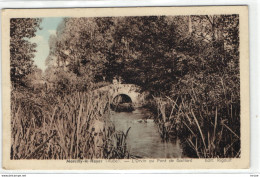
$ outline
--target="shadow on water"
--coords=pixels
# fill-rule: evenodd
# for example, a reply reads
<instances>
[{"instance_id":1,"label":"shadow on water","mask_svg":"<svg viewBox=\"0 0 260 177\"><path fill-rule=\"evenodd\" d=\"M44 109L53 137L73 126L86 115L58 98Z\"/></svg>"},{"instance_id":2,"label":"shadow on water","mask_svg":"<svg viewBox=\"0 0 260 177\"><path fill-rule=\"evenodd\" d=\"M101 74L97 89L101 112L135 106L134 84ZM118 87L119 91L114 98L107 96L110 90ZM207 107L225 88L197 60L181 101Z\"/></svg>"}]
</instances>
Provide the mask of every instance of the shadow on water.
<instances>
[{"instance_id":1,"label":"shadow on water","mask_svg":"<svg viewBox=\"0 0 260 177\"><path fill-rule=\"evenodd\" d=\"M117 112L130 112L134 111L134 109L133 104L131 99L128 95L122 94L117 95L112 101L111 108L111 109Z\"/></svg>"},{"instance_id":2,"label":"shadow on water","mask_svg":"<svg viewBox=\"0 0 260 177\"><path fill-rule=\"evenodd\" d=\"M147 110L143 108L139 108L131 112L116 112L112 111L110 116L111 120L115 125L116 130L126 132L130 126L131 127L127 139L127 144L129 152L131 155L143 158L180 158L182 155L182 150L180 146L180 141L177 139L171 142L163 142L161 138L156 125L152 119L148 119L150 114Z\"/></svg>"}]
</instances>

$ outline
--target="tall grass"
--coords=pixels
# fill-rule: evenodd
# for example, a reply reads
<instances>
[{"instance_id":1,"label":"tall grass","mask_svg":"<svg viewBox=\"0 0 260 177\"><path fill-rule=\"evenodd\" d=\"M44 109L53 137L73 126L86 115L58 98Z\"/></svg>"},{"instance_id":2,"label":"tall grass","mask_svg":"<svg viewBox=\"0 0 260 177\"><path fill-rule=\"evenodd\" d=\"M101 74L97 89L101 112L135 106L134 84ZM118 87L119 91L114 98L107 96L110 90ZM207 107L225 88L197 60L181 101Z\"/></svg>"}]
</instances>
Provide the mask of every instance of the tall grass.
<instances>
[{"instance_id":1,"label":"tall grass","mask_svg":"<svg viewBox=\"0 0 260 177\"><path fill-rule=\"evenodd\" d=\"M231 157L235 158L240 157L240 103L232 101L232 93L230 97L228 97L227 90L223 84L223 88L220 92L224 95L219 96L220 100L215 104L213 104L214 100L207 101L199 98L199 95L193 87L185 94L181 94L162 97L154 97L153 99L157 108L157 115L155 119L162 137L164 140L168 140L177 136L182 140L182 146L183 146L185 155L190 157L205 158L215 158L219 157L224 158ZM218 104L221 100L222 104Z\"/></svg>"},{"instance_id":2,"label":"tall grass","mask_svg":"<svg viewBox=\"0 0 260 177\"><path fill-rule=\"evenodd\" d=\"M109 113L110 109L109 102L109 98L106 93L93 94L76 92L62 97L53 95L47 96L30 93L24 93L13 91L12 93L11 114L11 134L12 138L11 143L11 159L81 159L85 158L89 159L98 158L127 158L128 154L125 140L127 136L127 133L121 132L116 132L114 126L109 120Z\"/></svg>"}]
</instances>

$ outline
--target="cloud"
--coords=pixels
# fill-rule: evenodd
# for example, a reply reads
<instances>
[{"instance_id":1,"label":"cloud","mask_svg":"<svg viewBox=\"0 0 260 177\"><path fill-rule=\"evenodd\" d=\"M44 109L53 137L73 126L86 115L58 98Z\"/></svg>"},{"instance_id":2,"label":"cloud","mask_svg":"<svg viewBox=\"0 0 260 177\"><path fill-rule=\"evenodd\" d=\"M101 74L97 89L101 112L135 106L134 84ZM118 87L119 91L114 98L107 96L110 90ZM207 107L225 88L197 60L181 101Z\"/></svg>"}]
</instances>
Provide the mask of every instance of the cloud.
<instances>
[{"instance_id":1,"label":"cloud","mask_svg":"<svg viewBox=\"0 0 260 177\"><path fill-rule=\"evenodd\" d=\"M49 53L49 47L47 38L45 38L45 37L41 35L39 35L35 36L36 37L30 39L30 42L38 44L37 45L36 50L37 52L35 54L34 61L37 66L41 69L44 70L46 68L45 64L45 60L47 57Z\"/></svg>"},{"instance_id":2,"label":"cloud","mask_svg":"<svg viewBox=\"0 0 260 177\"><path fill-rule=\"evenodd\" d=\"M56 35L56 30L48 30L49 34L51 35L53 35L51 34Z\"/></svg>"},{"instance_id":3,"label":"cloud","mask_svg":"<svg viewBox=\"0 0 260 177\"><path fill-rule=\"evenodd\" d=\"M31 42L36 43L42 43L40 42L44 41L44 37L39 35L35 36L35 37L30 39Z\"/></svg>"}]
</instances>

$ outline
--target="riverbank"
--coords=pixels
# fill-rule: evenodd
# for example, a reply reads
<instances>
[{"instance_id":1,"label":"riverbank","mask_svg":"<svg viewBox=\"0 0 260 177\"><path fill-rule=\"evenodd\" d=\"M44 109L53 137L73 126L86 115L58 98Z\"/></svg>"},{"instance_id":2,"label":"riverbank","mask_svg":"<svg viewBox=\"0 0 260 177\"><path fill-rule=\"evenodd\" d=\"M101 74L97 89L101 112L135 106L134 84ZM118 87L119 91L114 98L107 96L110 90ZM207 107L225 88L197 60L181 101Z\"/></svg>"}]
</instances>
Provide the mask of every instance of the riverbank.
<instances>
[{"instance_id":1,"label":"riverbank","mask_svg":"<svg viewBox=\"0 0 260 177\"><path fill-rule=\"evenodd\" d=\"M51 93L36 93L21 89L12 91L11 114L12 137L10 158L13 159L96 159L108 159L113 158L120 159L129 157L123 140L125 136L122 132L115 131L114 125L109 120L109 114L110 110L107 106L109 101L108 97L106 93L94 95L90 92L75 92L58 96Z\"/></svg>"},{"instance_id":2,"label":"riverbank","mask_svg":"<svg viewBox=\"0 0 260 177\"><path fill-rule=\"evenodd\" d=\"M165 141L170 141L177 138L180 139L181 145L183 149L183 155L192 158L212 158L217 156L222 158L231 157L240 157L240 138L238 130L239 130L240 124L239 116L234 117L234 112L232 110L232 105L223 105L223 107L217 107L210 112L202 108L203 104L199 105L190 104L182 99L176 99L169 97L154 97L150 99L145 107L150 110L153 115L154 120L158 127L161 137ZM230 117L226 118L220 115L228 115L225 113L229 113Z\"/></svg>"}]
</instances>

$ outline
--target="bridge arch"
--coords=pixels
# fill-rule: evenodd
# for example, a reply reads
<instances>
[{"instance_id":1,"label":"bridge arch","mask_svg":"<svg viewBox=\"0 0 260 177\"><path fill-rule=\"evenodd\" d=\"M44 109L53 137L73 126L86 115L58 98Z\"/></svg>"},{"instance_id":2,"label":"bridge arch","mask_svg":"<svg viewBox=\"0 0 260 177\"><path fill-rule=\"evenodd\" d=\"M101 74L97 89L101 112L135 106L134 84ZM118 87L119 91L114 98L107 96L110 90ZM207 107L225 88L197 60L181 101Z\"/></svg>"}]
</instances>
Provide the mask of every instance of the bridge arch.
<instances>
[{"instance_id":1,"label":"bridge arch","mask_svg":"<svg viewBox=\"0 0 260 177\"><path fill-rule=\"evenodd\" d=\"M114 104L121 103L132 103L133 102L131 97L129 95L125 94L118 94L112 98L112 103L116 103Z\"/></svg>"},{"instance_id":2,"label":"bridge arch","mask_svg":"<svg viewBox=\"0 0 260 177\"><path fill-rule=\"evenodd\" d=\"M111 101L113 101L113 99L119 95L125 95L130 98L134 107L139 107L143 105L145 101L145 97L149 94L147 93L141 92L141 88L139 86L132 84L128 84L114 83L100 88L94 91L108 91L109 94L112 100Z\"/></svg>"}]
</instances>

